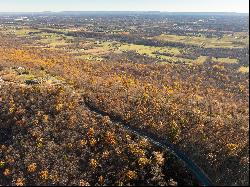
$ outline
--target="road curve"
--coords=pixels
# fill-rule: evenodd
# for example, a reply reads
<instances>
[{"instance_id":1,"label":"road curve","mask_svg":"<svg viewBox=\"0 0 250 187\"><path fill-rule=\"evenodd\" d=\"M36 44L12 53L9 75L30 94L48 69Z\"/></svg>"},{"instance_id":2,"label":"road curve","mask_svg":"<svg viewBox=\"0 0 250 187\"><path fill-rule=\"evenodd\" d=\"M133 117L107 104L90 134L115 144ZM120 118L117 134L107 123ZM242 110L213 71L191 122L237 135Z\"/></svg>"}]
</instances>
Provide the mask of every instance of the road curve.
<instances>
[{"instance_id":1,"label":"road curve","mask_svg":"<svg viewBox=\"0 0 250 187\"><path fill-rule=\"evenodd\" d=\"M135 127L133 127L128 123L124 121L124 120L117 116L113 116L106 112L101 110L97 107L90 101L86 98L80 102L85 105L89 110L103 116L109 116L110 120L121 127L140 137L146 138L148 140L152 143L160 147L165 151L169 151L184 163L187 168L192 172L200 183L201 185L206 186L213 186L213 182L212 181L204 171L193 161L182 151L175 147L175 145L171 143L166 139L164 139L157 137L151 133L147 132L144 131Z\"/></svg>"}]
</instances>

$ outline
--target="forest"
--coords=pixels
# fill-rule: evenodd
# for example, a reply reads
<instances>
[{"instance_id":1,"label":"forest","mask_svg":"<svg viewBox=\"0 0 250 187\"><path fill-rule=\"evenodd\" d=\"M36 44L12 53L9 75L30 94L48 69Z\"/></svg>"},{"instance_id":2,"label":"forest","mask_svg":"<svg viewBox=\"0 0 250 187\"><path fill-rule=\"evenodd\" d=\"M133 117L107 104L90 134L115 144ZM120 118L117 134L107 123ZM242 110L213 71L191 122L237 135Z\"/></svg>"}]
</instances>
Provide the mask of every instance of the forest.
<instances>
[{"instance_id":1,"label":"forest","mask_svg":"<svg viewBox=\"0 0 250 187\"><path fill-rule=\"evenodd\" d=\"M103 186L108 185L131 186L224 185L247 185L249 181L249 35L247 16L208 16L150 15L62 15L41 15L0 15L0 185L16 186L37 185L58 185Z\"/></svg>"}]
</instances>

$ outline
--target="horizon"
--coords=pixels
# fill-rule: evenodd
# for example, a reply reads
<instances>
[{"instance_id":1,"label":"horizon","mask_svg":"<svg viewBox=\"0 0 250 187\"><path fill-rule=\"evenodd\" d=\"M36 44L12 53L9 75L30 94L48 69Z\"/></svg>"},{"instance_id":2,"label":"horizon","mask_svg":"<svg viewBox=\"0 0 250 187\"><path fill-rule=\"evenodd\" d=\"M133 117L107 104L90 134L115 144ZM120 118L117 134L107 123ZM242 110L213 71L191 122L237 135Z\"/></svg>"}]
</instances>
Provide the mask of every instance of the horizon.
<instances>
[{"instance_id":1,"label":"horizon","mask_svg":"<svg viewBox=\"0 0 250 187\"><path fill-rule=\"evenodd\" d=\"M142 11L108 11L104 10L94 11L74 11L68 10L70 11L65 10L67 11L53 11L27 12L1 12L0 10L0 16L8 15L9 16L20 16L39 15L47 15L45 14L52 15L64 15L62 14L69 15L78 15L85 14L87 15L88 13L92 15L97 14L106 14L110 15L115 14L113 15L120 14L137 14L141 15L145 14L160 15L188 15L202 15L221 16L248 16L249 18L249 13L237 12L191 12L179 12L159 11L146 11L148 10Z\"/></svg>"},{"instance_id":2,"label":"horizon","mask_svg":"<svg viewBox=\"0 0 250 187\"><path fill-rule=\"evenodd\" d=\"M69 10L55 11L45 10L43 11L0 11L0 13L54 13L71 12L137 12L142 13L147 12L154 13L152 12L159 13L227 13L244 14L249 14L249 12L235 12L217 11L169 11L151 10Z\"/></svg>"},{"instance_id":3,"label":"horizon","mask_svg":"<svg viewBox=\"0 0 250 187\"><path fill-rule=\"evenodd\" d=\"M17 13L56 12L84 12L88 11L95 12L122 12L126 11L133 12L151 12L151 11L180 13L196 13L194 12L203 13L245 13L249 14L249 0L219 0L221 1L213 0L195 0L177 0L173 1L169 0L128 0L123 3L118 3L114 0L106 0L105 3L100 0L94 0L90 1L84 0L70 0L72 1L64 0L56 0L52 1L48 0L39 1L25 0L20 1L18 0L0 0L1 5L0 10L1 13Z\"/></svg>"}]
</instances>

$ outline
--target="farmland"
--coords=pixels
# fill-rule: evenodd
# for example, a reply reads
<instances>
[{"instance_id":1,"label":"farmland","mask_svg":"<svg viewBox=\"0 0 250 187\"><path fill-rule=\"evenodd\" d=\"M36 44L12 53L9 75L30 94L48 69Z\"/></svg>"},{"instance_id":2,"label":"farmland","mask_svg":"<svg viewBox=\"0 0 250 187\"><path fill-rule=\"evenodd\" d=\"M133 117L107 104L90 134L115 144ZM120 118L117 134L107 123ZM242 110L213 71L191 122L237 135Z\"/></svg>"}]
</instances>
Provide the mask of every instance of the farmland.
<instances>
[{"instance_id":1,"label":"farmland","mask_svg":"<svg viewBox=\"0 0 250 187\"><path fill-rule=\"evenodd\" d=\"M159 40L174 42L178 42L188 44L199 46L202 46L206 48L218 48L216 47L223 48L240 48L249 45L249 38L247 34L248 33L233 33L235 34L223 35L220 37L208 37L202 36L202 35L198 37L196 36L187 36L167 35L162 35L154 37L154 39Z\"/></svg>"},{"instance_id":2,"label":"farmland","mask_svg":"<svg viewBox=\"0 0 250 187\"><path fill-rule=\"evenodd\" d=\"M127 15L72 15L65 13L65 15L32 15L0 16L0 185L166 185L202 185L202 181L179 156L175 156L171 150L178 150L203 170L214 185L245 185L249 183L249 138L249 42L248 17L208 16L181 16L135 14ZM225 30L220 27L225 23Z\"/></svg>"}]
</instances>

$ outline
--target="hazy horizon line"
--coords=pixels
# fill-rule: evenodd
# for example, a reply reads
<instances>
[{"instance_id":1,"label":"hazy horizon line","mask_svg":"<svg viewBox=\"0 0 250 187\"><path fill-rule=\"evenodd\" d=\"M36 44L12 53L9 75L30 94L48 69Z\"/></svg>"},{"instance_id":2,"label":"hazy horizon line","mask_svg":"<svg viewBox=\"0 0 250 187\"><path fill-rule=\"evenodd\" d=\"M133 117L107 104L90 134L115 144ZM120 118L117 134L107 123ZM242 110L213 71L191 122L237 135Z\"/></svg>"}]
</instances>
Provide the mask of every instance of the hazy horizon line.
<instances>
[{"instance_id":1,"label":"hazy horizon line","mask_svg":"<svg viewBox=\"0 0 250 187\"><path fill-rule=\"evenodd\" d=\"M43 11L0 11L0 13L42 13L49 12L53 13L68 12L150 12L167 13L227 13L244 14L249 14L249 12L243 12L225 11L173 11L149 10L63 10L57 11L45 10Z\"/></svg>"}]
</instances>

